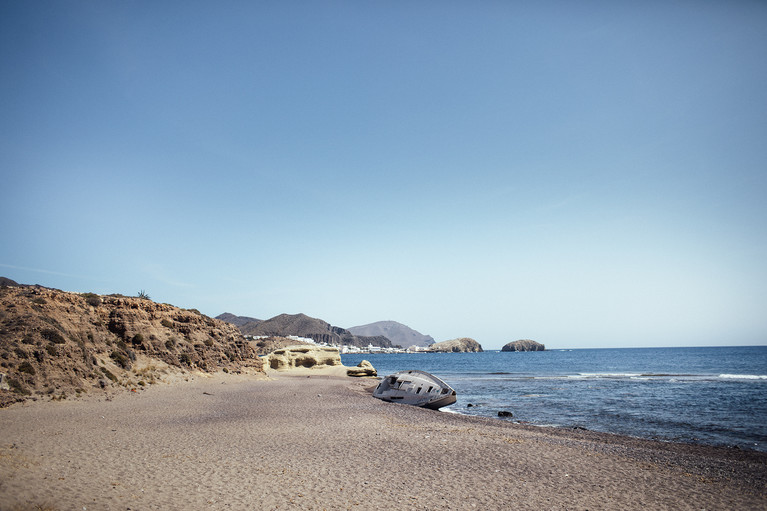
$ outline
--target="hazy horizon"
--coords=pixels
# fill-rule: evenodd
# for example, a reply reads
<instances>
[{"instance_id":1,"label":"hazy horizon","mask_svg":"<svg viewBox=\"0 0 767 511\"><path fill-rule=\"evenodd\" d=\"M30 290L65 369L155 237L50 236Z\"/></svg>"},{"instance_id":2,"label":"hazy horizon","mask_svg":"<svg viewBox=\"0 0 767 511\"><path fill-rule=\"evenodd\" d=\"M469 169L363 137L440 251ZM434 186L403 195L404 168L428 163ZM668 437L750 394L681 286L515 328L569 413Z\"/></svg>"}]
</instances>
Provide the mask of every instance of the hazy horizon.
<instances>
[{"instance_id":1,"label":"hazy horizon","mask_svg":"<svg viewBox=\"0 0 767 511\"><path fill-rule=\"evenodd\" d=\"M552 348L767 345L767 58L767 5L763 2L496 2L318 3L96 2L67 0L55 3L5 2L0 5L0 175L3 185L0 274L18 282L74 291L133 295L143 289L154 299L215 316L224 312L267 319L282 313L303 313L345 328L390 319L440 340L471 336L489 350L526 337Z\"/></svg>"}]
</instances>

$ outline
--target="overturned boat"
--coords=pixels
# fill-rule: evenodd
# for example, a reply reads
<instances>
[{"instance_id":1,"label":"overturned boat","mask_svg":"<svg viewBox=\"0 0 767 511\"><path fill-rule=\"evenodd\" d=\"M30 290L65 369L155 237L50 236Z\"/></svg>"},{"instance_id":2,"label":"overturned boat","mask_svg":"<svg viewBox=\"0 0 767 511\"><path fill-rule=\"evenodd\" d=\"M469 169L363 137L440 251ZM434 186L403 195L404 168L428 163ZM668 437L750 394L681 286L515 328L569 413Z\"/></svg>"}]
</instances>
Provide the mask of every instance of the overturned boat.
<instances>
[{"instance_id":1,"label":"overturned boat","mask_svg":"<svg viewBox=\"0 0 767 511\"><path fill-rule=\"evenodd\" d=\"M439 378L426 372L418 370L407 370L397 372L386 377L382 380L373 392L373 397L386 401L402 403L436 410L442 407L450 405L456 402L456 392L446 383Z\"/></svg>"}]
</instances>

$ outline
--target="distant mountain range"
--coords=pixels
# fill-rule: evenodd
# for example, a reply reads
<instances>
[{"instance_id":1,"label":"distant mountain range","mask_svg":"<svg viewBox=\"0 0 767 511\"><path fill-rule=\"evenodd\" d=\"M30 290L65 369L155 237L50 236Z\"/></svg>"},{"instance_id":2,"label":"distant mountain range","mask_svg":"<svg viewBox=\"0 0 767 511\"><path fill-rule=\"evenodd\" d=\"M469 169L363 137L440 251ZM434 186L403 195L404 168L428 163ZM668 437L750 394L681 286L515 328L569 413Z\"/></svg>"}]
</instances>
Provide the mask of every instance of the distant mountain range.
<instances>
[{"instance_id":1,"label":"distant mountain range","mask_svg":"<svg viewBox=\"0 0 767 511\"><path fill-rule=\"evenodd\" d=\"M267 320L260 320L224 313L216 318L236 325L244 335L263 336L298 336L312 339L316 342L341 345L349 345L363 347L370 345L384 347L393 347L392 343L386 336L366 336L356 335L345 329L331 325L325 321L302 314L282 314Z\"/></svg>"},{"instance_id":2,"label":"distant mountain range","mask_svg":"<svg viewBox=\"0 0 767 511\"><path fill-rule=\"evenodd\" d=\"M348 331L355 335L366 336L383 336L389 339L394 345L398 345L407 348L411 346L415 346L428 347L436 341L430 336L422 334L403 324L393 321L380 321L373 323L349 328Z\"/></svg>"},{"instance_id":3,"label":"distant mountain range","mask_svg":"<svg viewBox=\"0 0 767 511\"><path fill-rule=\"evenodd\" d=\"M223 313L215 318L234 325L239 328L248 324L259 324L262 320L250 317L244 316L237 316L233 314L229 313Z\"/></svg>"}]
</instances>

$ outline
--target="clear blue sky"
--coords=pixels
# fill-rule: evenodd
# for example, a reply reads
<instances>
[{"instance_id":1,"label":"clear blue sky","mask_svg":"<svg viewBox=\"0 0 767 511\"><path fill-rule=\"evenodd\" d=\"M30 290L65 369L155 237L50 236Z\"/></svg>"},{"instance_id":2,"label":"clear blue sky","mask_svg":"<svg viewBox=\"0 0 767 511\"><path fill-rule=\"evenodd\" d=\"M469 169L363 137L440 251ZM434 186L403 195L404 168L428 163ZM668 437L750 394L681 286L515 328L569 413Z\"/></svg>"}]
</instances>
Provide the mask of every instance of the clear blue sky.
<instances>
[{"instance_id":1,"label":"clear blue sky","mask_svg":"<svg viewBox=\"0 0 767 511\"><path fill-rule=\"evenodd\" d=\"M281 313L304 313L343 327L394 319L441 341L469 335L489 350L520 338L532 338L552 348L767 344L767 3L760 1L552 1L548 2L362 1L335 2L55 1L30 2L2 0L0 4L0 241L0 275L67 290L134 295L143 289L154 299L216 316L224 311L265 319Z\"/></svg>"}]
</instances>

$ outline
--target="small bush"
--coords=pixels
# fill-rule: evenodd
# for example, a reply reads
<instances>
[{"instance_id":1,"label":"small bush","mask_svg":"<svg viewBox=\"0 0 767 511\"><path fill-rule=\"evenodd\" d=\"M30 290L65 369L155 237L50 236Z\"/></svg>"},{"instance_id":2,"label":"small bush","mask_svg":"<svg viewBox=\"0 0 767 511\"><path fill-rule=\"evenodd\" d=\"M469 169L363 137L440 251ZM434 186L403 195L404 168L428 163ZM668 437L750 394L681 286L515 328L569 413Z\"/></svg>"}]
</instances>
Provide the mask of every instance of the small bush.
<instances>
[{"instance_id":1,"label":"small bush","mask_svg":"<svg viewBox=\"0 0 767 511\"><path fill-rule=\"evenodd\" d=\"M38 363L42 363L44 359L44 355L43 351L35 351L33 354ZM51 346L53 345L49 345L47 346Z\"/></svg>"},{"instance_id":2,"label":"small bush","mask_svg":"<svg viewBox=\"0 0 767 511\"><path fill-rule=\"evenodd\" d=\"M138 298L143 299L150 300L150 297L143 289L139 291L137 295Z\"/></svg>"},{"instance_id":3,"label":"small bush","mask_svg":"<svg viewBox=\"0 0 767 511\"><path fill-rule=\"evenodd\" d=\"M33 299L32 300L33 303L42 305L47 303L45 299L42 297L37 297Z\"/></svg>"},{"instance_id":4,"label":"small bush","mask_svg":"<svg viewBox=\"0 0 767 511\"><path fill-rule=\"evenodd\" d=\"M179 355L179 361L184 364L191 365L191 358L189 354L187 353L183 353Z\"/></svg>"},{"instance_id":5,"label":"small bush","mask_svg":"<svg viewBox=\"0 0 767 511\"><path fill-rule=\"evenodd\" d=\"M11 390L19 394L26 395L30 395L31 393L20 381L12 378L8 378L7 382Z\"/></svg>"},{"instance_id":6,"label":"small bush","mask_svg":"<svg viewBox=\"0 0 767 511\"><path fill-rule=\"evenodd\" d=\"M52 343L57 344L63 344L67 341L61 334L61 333L54 329L45 329L40 332L42 337Z\"/></svg>"},{"instance_id":7,"label":"small bush","mask_svg":"<svg viewBox=\"0 0 767 511\"><path fill-rule=\"evenodd\" d=\"M30 334L28 333L22 338L21 343L31 345L35 343L34 337Z\"/></svg>"},{"instance_id":8,"label":"small bush","mask_svg":"<svg viewBox=\"0 0 767 511\"><path fill-rule=\"evenodd\" d=\"M19 364L18 369L19 373L20 372L26 373L31 375L35 375L36 371L34 367L29 362L26 361Z\"/></svg>"},{"instance_id":9,"label":"small bush","mask_svg":"<svg viewBox=\"0 0 767 511\"><path fill-rule=\"evenodd\" d=\"M144 340L143 334L139 333L135 335L134 335L131 341L133 345L139 345L143 344Z\"/></svg>"},{"instance_id":10,"label":"small bush","mask_svg":"<svg viewBox=\"0 0 767 511\"><path fill-rule=\"evenodd\" d=\"M48 344L45 348L49 355L54 356L54 357L58 356L58 352L56 346L52 344Z\"/></svg>"},{"instance_id":11,"label":"small bush","mask_svg":"<svg viewBox=\"0 0 767 511\"><path fill-rule=\"evenodd\" d=\"M110 354L110 358L119 366L124 369L129 369L131 365L129 357L125 353L121 351L114 351Z\"/></svg>"},{"instance_id":12,"label":"small bush","mask_svg":"<svg viewBox=\"0 0 767 511\"><path fill-rule=\"evenodd\" d=\"M14 351L18 358L25 359L29 358L28 357L28 353L22 349L18 347L17 346L14 350Z\"/></svg>"},{"instance_id":13,"label":"small bush","mask_svg":"<svg viewBox=\"0 0 767 511\"><path fill-rule=\"evenodd\" d=\"M171 339L170 339L165 342L165 346L168 350L173 349L175 345L175 341Z\"/></svg>"},{"instance_id":14,"label":"small bush","mask_svg":"<svg viewBox=\"0 0 767 511\"><path fill-rule=\"evenodd\" d=\"M100 368L103 374L109 379L114 382L117 382L117 377L107 369L103 367L101 368Z\"/></svg>"},{"instance_id":15,"label":"small bush","mask_svg":"<svg viewBox=\"0 0 767 511\"><path fill-rule=\"evenodd\" d=\"M162 319L161 322L162 326L166 327L167 328L173 328L174 325L173 322L167 319Z\"/></svg>"},{"instance_id":16,"label":"small bush","mask_svg":"<svg viewBox=\"0 0 767 511\"><path fill-rule=\"evenodd\" d=\"M212 347L214 344L213 340L209 338L204 341L205 346L210 347Z\"/></svg>"},{"instance_id":17,"label":"small bush","mask_svg":"<svg viewBox=\"0 0 767 511\"><path fill-rule=\"evenodd\" d=\"M103 302L100 296L94 293L85 293L82 295L87 304L94 307L98 307Z\"/></svg>"}]
</instances>

